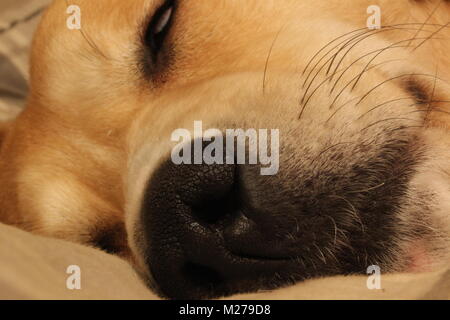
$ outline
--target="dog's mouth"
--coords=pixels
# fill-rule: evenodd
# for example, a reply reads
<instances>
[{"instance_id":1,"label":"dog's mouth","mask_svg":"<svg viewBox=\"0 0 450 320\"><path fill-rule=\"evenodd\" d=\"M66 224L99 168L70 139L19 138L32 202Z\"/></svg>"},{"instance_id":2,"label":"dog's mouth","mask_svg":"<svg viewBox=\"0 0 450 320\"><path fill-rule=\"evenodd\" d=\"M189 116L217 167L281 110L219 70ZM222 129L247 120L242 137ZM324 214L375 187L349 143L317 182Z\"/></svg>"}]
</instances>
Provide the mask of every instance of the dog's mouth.
<instances>
[{"instance_id":1,"label":"dog's mouth","mask_svg":"<svg viewBox=\"0 0 450 320\"><path fill-rule=\"evenodd\" d=\"M421 156L417 141L410 134L408 140L394 139L387 141L382 149L364 164L358 161L338 167L339 171L316 170L312 172L292 172L293 168L281 168L279 175L267 177L260 175L259 165L185 165L176 165L170 160L165 161L152 175L145 192L140 217L144 245L142 255L157 289L163 296L177 299L210 298L245 292L276 288L314 277L341 274L364 274L370 265L379 265L385 270L392 270L396 258L392 253L400 250L397 240L405 237L397 226L402 223L398 213L407 200L408 186ZM332 158L339 162L340 157L333 153L326 162Z\"/></svg>"}]
</instances>

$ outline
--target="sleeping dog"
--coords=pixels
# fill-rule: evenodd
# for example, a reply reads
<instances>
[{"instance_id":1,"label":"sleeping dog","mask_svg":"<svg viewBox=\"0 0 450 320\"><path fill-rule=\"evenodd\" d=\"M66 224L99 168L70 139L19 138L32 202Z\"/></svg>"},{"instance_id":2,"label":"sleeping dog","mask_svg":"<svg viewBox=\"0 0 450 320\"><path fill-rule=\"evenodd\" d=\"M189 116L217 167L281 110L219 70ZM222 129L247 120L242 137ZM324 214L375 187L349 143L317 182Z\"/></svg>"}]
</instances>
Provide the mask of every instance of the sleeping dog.
<instances>
[{"instance_id":1,"label":"sleeping dog","mask_svg":"<svg viewBox=\"0 0 450 320\"><path fill-rule=\"evenodd\" d=\"M441 0L353 1L165 0L56 0L47 10L36 33L31 56L30 91L26 108L15 121L0 125L0 221L35 233L94 246L129 260L154 291L167 298L209 298L283 287L303 280L323 276L360 273L375 264L384 272L426 271L438 267L450 260L450 62L448 56L450 49L450 3ZM262 174L263 163L250 161L174 162L174 132L188 132L198 121L215 132L278 132L279 145L270 153L277 153L279 168L270 175ZM381 11L381 26L367 28L367 7L376 4ZM194 133L184 144L204 151L220 138L199 139ZM195 156L182 147L178 155L188 160ZM252 136L244 136L244 151L250 151ZM215 144L212 156L227 153ZM78 28L69 26L77 18ZM269 145L276 140L266 135ZM237 160L232 154L226 159Z\"/></svg>"}]
</instances>

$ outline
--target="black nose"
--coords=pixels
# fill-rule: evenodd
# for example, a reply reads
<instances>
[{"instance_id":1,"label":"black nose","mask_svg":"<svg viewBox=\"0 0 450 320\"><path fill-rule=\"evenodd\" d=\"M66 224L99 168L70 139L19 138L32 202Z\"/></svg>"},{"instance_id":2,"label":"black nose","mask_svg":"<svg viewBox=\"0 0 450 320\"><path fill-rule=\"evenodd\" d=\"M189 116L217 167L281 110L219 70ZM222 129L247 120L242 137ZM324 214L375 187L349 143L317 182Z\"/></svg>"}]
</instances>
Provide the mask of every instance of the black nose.
<instances>
[{"instance_id":1,"label":"black nose","mask_svg":"<svg viewBox=\"0 0 450 320\"><path fill-rule=\"evenodd\" d=\"M147 244L147 263L156 284L165 296L176 299L207 298L230 294L239 291L249 290L263 281L274 281L274 278L292 274L294 266L292 259L294 248L292 241L279 234L274 226L274 219L262 209L258 209L248 197L244 180L255 173L259 175L259 170L237 165L175 165L169 160L162 165L152 177L145 195L141 219L144 225L144 237Z\"/></svg>"}]
</instances>

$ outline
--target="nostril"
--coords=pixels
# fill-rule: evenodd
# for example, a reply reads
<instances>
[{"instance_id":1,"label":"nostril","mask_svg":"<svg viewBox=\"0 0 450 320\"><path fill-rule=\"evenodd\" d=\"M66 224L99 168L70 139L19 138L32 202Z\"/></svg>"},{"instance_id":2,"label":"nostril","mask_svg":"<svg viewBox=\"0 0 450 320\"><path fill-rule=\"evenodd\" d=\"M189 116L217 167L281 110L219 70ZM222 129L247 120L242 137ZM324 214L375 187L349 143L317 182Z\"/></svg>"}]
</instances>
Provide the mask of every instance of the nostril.
<instances>
[{"instance_id":1,"label":"nostril","mask_svg":"<svg viewBox=\"0 0 450 320\"><path fill-rule=\"evenodd\" d=\"M201 222L209 224L217 224L225 220L229 220L239 208L239 196L237 180L235 180L231 185L213 189L208 192L203 193L201 200L195 202L191 204L193 218Z\"/></svg>"}]
</instances>

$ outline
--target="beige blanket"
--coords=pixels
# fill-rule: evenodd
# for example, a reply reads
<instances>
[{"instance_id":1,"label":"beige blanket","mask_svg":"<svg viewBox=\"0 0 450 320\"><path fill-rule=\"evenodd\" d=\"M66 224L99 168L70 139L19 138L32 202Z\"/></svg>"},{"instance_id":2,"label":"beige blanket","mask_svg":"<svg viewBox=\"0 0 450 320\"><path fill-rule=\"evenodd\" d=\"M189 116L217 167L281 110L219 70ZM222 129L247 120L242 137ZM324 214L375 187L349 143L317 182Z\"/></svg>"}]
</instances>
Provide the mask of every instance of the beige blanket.
<instances>
[{"instance_id":1,"label":"beige blanket","mask_svg":"<svg viewBox=\"0 0 450 320\"><path fill-rule=\"evenodd\" d=\"M145 287L129 265L120 259L97 250L68 242L36 236L9 226L0 225L0 299L157 299L157 297ZM319 279L302 283L292 287L270 292L236 296L231 298L250 299L450 299L450 269L426 274L381 275L381 290L369 290L366 285L367 277L340 277ZM68 290L67 281L72 274L67 272L67 268L72 265L80 266L80 279L81 289Z\"/></svg>"}]
</instances>

